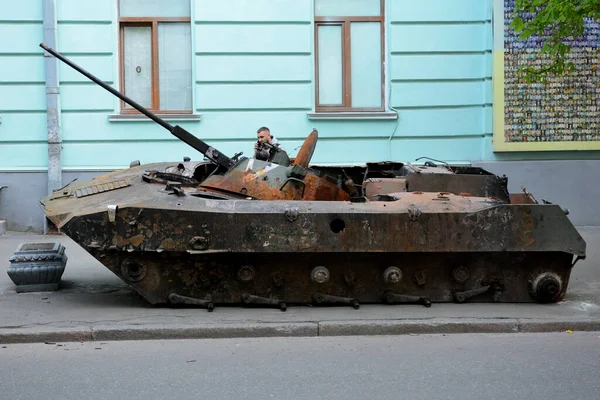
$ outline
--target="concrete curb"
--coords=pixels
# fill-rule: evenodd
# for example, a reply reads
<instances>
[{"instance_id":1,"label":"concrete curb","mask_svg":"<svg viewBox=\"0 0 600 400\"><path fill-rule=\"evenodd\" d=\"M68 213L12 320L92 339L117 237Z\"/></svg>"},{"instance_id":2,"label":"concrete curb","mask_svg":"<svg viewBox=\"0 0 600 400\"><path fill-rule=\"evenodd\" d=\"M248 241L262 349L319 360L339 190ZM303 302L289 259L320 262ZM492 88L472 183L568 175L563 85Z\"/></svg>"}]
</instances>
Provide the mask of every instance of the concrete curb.
<instances>
[{"instance_id":1,"label":"concrete curb","mask_svg":"<svg viewBox=\"0 0 600 400\"><path fill-rule=\"evenodd\" d=\"M489 321L459 319L461 320L441 320L413 321L409 320L391 321L379 321L375 320L365 321L351 321L333 322L327 321L319 323L319 336L343 336L366 335L395 335L418 334L461 333L502 333L519 332L519 325L516 319L491 320Z\"/></svg>"},{"instance_id":2,"label":"concrete curb","mask_svg":"<svg viewBox=\"0 0 600 400\"><path fill-rule=\"evenodd\" d=\"M93 340L90 329L80 327L72 328L50 328L46 327L38 328L0 329L0 344L19 343L38 343L61 342L84 342Z\"/></svg>"},{"instance_id":3,"label":"concrete curb","mask_svg":"<svg viewBox=\"0 0 600 400\"><path fill-rule=\"evenodd\" d=\"M557 332L569 330L578 331L600 331L600 320L591 319L587 320L559 321L510 319L492 319L488 320L474 319L465 319L449 320L412 321L408 320L398 321L377 321L319 322L319 336L343 336L366 335L396 335L419 334L488 333L522 333L545 332Z\"/></svg>"},{"instance_id":4,"label":"concrete curb","mask_svg":"<svg viewBox=\"0 0 600 400\"><path fill-rule=\"evenodd\" d=\"M600 320L548 321L544 320L494 319L448 320L434 321L408 320L384 321L386 320L271 323L219 324L198 326L186 325L98 325L86 327L58 328L43 327L25 328L0 328L0 344L72 342L139 340L203 339L278 337L352 336L369 335L445 334L470 333L510 333L557 332L569 330L576 331L600 331Z\"/></svg>"},{"instance_id":5,"label":"concrete curb","mask_svg":"<svg viewBox=\"0 0 600 400\"><path fill-rule=\"evenodd\" d=\"M209 339L232 338L285 337L296 337L317 336L318 328L318 323L269 323L259 324L255 323L241 324L224 324L199 326L177 325L105 326L96 326L92 328L92 340L98 341L131 340L183 339Z\"/></svg>"}]
</instances>

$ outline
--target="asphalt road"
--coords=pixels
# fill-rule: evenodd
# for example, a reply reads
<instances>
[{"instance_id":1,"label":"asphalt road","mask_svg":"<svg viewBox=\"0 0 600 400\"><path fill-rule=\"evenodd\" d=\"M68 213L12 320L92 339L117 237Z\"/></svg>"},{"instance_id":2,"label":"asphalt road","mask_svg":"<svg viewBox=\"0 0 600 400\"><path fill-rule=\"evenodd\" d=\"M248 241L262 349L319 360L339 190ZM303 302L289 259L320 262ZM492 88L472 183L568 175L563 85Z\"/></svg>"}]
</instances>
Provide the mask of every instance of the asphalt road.
<instances>
[{"instance_id":1,"label":"asphalt road","mask_svg":"<svg viewBox=\"0 0 600 400\"><path fill-rule=\"evenodd\" d=\"M0 345L0 394L5 399L177 399L458 399L462 400L475 399L597 399L600 392L600 331L544 334L486 334L357 337L238 339L20 344Z\"/></svg>"}]
</instances>

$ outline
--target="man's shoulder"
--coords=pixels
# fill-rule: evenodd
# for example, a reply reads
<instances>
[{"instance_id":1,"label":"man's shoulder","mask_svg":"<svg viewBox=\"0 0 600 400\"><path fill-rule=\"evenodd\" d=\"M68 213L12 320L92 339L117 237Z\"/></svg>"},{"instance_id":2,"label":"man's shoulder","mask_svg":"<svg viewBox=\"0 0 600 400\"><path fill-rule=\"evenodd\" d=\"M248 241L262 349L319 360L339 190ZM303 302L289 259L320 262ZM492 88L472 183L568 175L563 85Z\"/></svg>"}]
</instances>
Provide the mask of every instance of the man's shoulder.
<instances>
[{"instance_id":1,"label":"man's shoulder","mask_svg":"<svg viewBox=\"0 0 600 400\"><path fill-rule=\"evenodd\" d=\"M279 151L284 151L285 153L285 149L284 149L276 138L273 138L271 143L273 147L274 147Z\"/></svg>"}]
</instances>

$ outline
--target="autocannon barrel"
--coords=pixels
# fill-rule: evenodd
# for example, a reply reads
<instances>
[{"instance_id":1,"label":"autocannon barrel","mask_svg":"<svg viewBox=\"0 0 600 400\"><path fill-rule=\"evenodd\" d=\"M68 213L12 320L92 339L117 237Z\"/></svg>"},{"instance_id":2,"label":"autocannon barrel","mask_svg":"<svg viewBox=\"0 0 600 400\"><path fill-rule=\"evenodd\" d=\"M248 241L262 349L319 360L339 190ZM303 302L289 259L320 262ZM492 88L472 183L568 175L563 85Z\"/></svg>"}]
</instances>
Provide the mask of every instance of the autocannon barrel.
<instances>
[{"instance_id":1,"label":"autocannon barrel","mask_svg":"<svg viewBox=\"0 0 600 400\"><path fill-rule=\"evenodd\" d=\"M103 82L99 79L43 43L40 43L40 47L94 82L103 88L122 100L166 129L179 139L200 152L212 161L218 165L228 169L233 165L233 161L228 157L216 149L196 137L186 130L177 125L174 126L170 124L109 85Z\"/></svg>"}]
</instances>

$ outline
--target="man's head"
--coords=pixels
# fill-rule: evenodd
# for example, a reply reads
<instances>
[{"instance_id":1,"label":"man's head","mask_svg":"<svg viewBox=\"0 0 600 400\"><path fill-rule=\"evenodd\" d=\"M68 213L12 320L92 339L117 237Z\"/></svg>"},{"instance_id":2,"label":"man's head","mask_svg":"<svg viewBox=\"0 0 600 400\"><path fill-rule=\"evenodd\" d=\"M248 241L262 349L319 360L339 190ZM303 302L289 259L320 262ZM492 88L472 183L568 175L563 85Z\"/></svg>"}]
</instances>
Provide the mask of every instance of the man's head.
<instances>
[{"instance_id":1,"label":"man's head","mask_svg":"<svg viewBox=\"0 0 600 400\"><path fill-rule=\"evenodd\" d=\"M263 143L271 143L272 136L271 138L270 130L266 127L262 127L257 130L257 136L258 142Z\"/></svg>"}]
</instances>

